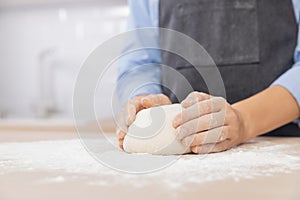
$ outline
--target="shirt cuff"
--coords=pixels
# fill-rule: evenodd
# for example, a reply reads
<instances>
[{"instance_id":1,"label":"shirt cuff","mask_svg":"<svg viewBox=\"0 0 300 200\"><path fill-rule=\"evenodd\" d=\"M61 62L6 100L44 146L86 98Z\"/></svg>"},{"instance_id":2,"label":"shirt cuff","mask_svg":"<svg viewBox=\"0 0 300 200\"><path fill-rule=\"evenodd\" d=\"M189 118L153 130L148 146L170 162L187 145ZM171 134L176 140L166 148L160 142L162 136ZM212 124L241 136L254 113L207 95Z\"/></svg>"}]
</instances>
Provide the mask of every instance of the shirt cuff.
<instances>
[{"instance_id":1,"label":"shirt cuff","mask_svg":"<svg viewBox=\"0 0 300 200\"><path fill-rule=\"evenodd\" d=\"M271 86L275 85L279 85L287 89L293 96L297 102L299 107L300 107L300 66L295 66L289 70L282 75L276 80L271 84Z\"/></svg>"},{"instance_id":2,"label":"shirt cuff","mask_svg":"<svg viewBox=\"0 0 300 200\"><path fill-rule=\"evenodd\" d=\"M149 84L137 89L135 92L134 91L130 97L130 99L134 98L136 96L146 94L158 94L162 93L161 88L160 86L154 83L150 84Z\"/></svg>"},{"instance_id":3,"label":"shirt cuff","mask_svg":"<svg viewBox=\"0 0 300 200\"><path fill-rule=\"evenodd\" d=\"M139 95L150 94L158 94L162 93L162 90L160 85L155 83L147 83L149 84L142 85L136 89L135 84L131 84L127 85L127 88L123 87L123 92L121 93L119 93L119 101L120 105L124 105L127 101Z\"/></svg>"},{"instance_id":4,"label":"shirt cuff","mask_svg":"<svg viewBox=\"0 0 300 200\"><path fill-rule=\"evenodd\" d=\"M124 103L136 96L144 94L157 94L162 93L161 82L160 83L161 78L160 71L160 65L154 64L147 64L136 67L133 67L117 79L117 91L120 105L124 105Z\"/></svg>"}]
</instances>

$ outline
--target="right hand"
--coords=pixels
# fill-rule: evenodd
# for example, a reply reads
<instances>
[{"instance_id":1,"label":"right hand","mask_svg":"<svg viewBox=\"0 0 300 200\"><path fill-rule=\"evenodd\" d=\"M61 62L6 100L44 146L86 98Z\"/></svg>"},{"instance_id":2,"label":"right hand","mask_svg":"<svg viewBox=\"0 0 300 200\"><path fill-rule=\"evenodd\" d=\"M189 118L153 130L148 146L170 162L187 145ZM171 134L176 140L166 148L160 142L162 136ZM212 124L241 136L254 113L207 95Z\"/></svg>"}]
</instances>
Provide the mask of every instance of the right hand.
<instances>
[{"instance_id":1,"label":"right hand","mask_svg":"<svg viewBox=\"0 0 300 200\"><path fill-rule=\"evenodd\" d=\"M137 96L130 100L126 103L125 104L123 108L119 118L117 132L119 142L119 146L123 151L123 142L127 132L128 128L133 122L135 119L137 113L142 110L147 108L164 105L168 105L172 103L171 102L169 98L163 94L158 94L152 95L143 95Z\"/></svg>"}]
</instances>

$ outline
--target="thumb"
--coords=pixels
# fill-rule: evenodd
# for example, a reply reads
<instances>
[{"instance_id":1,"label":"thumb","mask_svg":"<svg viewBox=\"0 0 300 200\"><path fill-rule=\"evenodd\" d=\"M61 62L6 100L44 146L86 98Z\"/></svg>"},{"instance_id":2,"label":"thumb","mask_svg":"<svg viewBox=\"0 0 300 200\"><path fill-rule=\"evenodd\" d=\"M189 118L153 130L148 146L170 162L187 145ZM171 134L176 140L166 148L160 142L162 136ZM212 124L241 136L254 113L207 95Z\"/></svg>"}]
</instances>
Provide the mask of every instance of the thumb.
<instances>
[{"instance_id":1,"label":"thumb","mask_svg":"<svg viewBox=\"0 0 300 200\"><path fill-rule=\"evenodd\" d=\"M162 105L166 105L171 104L171 102L167 96L162 94L157 94L159 95L149 95L145 97L144 96L141 100L141 103L143 107L148 108Z\"/></svg>"},{"instance_id":2,"label":"thumb","mask_svg":"<svg viewBox=\"0 0 300 200\"><path fill-rule=\"evenodd\" d=\"M186 98L186 99L181 102L181 105L184 107L182 108L187 108L193 105L198 102L210 99L211 97L210 95L205 93L199 92L193 92L189 94Z\"/></svg>"}]
</instances>

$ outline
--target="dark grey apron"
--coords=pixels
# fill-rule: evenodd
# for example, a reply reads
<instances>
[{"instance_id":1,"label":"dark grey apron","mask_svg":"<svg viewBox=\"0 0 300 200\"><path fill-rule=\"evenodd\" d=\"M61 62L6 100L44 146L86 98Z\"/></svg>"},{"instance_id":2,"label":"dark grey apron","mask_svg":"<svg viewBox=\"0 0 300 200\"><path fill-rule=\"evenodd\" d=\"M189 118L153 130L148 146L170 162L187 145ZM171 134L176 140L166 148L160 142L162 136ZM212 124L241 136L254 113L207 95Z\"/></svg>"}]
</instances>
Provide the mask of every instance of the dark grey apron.
<instances>
[{"instance_id":1,"label":"dark grey apron","mask_svg":"<svg viewBox=\"0 0 300 200\"><path fill-rule=\"evenodd\" d=\"M215 61L224 82L226 93L226 98L229 103L234 103L251 96L266 88L282 74L294 65L293 57L297 41L298 26L296 20L294 12L293 5L291 0L160 0L159 11L159 26L181 32L189 36L201 44ZM162 76L162 81L164 93L174 102L182 101L184 97L194 90L208 93L208 89L201 75L194 68L202 66L193 66L183 58L166 51L162 51L162 64L172 67L185 77L193 88L188 91L174 75L163 69ZM290 124L272 132L272 135L300 135L300 130L296 124ZM160 37L160 45L162 48L177 44L171 37L164 35ZM213 91L212 95L220 95L217 91Z\"/></svg>"}]
</instances>

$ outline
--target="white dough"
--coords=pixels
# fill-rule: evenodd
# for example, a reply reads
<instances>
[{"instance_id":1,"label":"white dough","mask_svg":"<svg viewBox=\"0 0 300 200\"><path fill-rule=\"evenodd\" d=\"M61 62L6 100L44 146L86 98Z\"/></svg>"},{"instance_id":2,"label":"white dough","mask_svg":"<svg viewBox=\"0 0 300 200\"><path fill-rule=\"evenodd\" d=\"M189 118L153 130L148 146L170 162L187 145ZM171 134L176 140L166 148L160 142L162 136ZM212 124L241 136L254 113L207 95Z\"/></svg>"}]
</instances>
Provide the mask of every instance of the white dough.
<instances>
[{"instance_id":1,"label":"white dough","mask_svg":"<svg viewBox=\"0 0 300 200\"><path fill-rule=\"evenodd\" d=\"M182 154L191 152L189 147L186 147L175 138L175 130L172 125L172 122L175 116L181 112L182 108L180 104L173 104L171 105L155 107L143 110L138 113L134 122L129 128L123 144L124 150L129 153L146 153L160 155L169 155Z\"/></svg>"}]
</instances>

